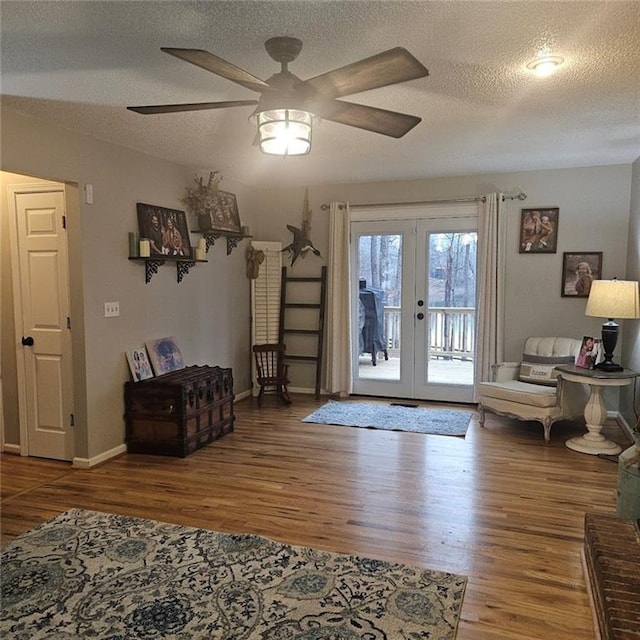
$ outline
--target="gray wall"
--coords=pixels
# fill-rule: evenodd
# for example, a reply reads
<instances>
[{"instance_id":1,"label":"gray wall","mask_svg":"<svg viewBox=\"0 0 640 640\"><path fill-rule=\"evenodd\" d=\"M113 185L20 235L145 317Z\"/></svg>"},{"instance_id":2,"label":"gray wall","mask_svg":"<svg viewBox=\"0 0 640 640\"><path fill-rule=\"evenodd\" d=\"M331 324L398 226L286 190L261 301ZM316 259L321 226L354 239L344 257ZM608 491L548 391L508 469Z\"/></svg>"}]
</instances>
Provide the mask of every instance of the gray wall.
<instances>
[{"instance_id":1,"label":"gray wall","mask_svg":"<svg viewBox=\"0 0 640 640\"><path fill-rule=\"evenodd\" d=\"M562 298L560 294L563 252L603 251L603 278L624 277L628 242L631 165L611 166L472 176L401 182L327 185L310 188L310 205L313 211L311 237L324 256L328 253L328 212L320 210L321 205L335 200L356 203L401 202L476 196L495 191L523 190L527 195L526 201L510 201L507 210L507 224L505 350L507 359L520 360L524 339L531 335L553 335L575 337L600 334L601 319L584 316L586 300L582 298ZM293 190L256 190L250 195L251 208L260 211L257 228L260 239L289 241L290 235L282 232L286 224L300 224L304 192L302 188ZM521 207L556 206L560 208L557 253L532 255L518 253L518 239ZM291 367L292 378L300 388L312 386L312 371ZM294 270L302 275L319 268L318 259L311 256L295 265ZM626 328L623 324L620 345L624 343Z\"/></svg>"},{"instance_id":2,"label":"gray wall","mask_svg":"<svg viewBox=\"0 0 640 640\"><path fill-rule=\"evenodd\" d=\"M123 383L129 376L123 352L151 338L176 335L187 363L208 363L234 367L236 394L250 388L250 318L249 283L245 276L243 244L228 257L221 242L208 253L209 264L197 266L177 285L175 267L165 265L147 286L142 267L128 260L127 232L137 230L136 201L182 209L180 200L195 171L4 110L2 114L2 170L81 185L91 183L94 187L94 205L85 205L79 197L69 212L72 273L72 311L84 326L74 330L75 388L81 410L76 440L78 457L94 457L123 443ZM320 205L336 200L358 203L413 201L479 195L494 191L521 189L529 195L526 201L509 203L506 287L506 357L518 360L524 339L527 335L598 335L601 320L584 316L585 300L560 297L563 251L604 251L604 276L638 277L638 167L635 163L634 213L630 220L632 165L625 165L368 184L338 184L310 187L311 236L324 259L310 255L295 264L295 275L317 274L326 257L328 244L328 215ZM225 176L222 187L237 194L242 223L249 225L256 240L292 241L285 224L301 225L305 184L296 189L252 189L238 181L242 176ZM520 255L517 248L520 208L524 206L560 206L558 253L551 255ZM7 393L7 379L15 376L15 364L9 352L15 349L15 339L6 326L13 323L10 294L6 287L7 252L6 215L2 213L2 364L7 442L16 444L18 431L15 397ZM637 343L637 323L625 322L621 342L624 365L640 367ZM292 387L313 388L313 367L291 367ZM119 300L122 315L114 319L103 318L103 302ZM633 247L629 245L629 232L637 238Z\"/></svg>"},{"instance_id":3,"label":"gray wall","mask_svg":"<svg viewBox=\"0 0 640 640\"><path fill-rule=\"evenodd\" d=\"M626 279L640 281L640 157L632 164L632 179L630 212L628 232L629 242L627 254L626 273ZM624 325L625 337L622 350L622 361L624 365L636 371L640 371L640 320L625 320L622 324ZM632 387L627 387L621 395L620 410L628 425L635 426L640 412L640 382L636 378L635 385L636 393ZM635 409L633 405L634 397L636 402Z\"/></svg>"},{"instance_id":4,"label":"gray wall","mask_svg":"<svg viewBox=\"0 0 640 640\"><path fill-rule=\"evenodd\" d=\"M145 202L183 210L180 201L196 170L179 166L4 110L2 114L2 170L78 184L94 184L94 205L72 202L68 212L71 264L74 362L79 380L75 380L76 401L79 406L76 430L76 457L91 458L122 444L124 436L123 409L123 382L130 378L124 352L148 339L175 335L188 364L208 363L233 368L237 389L248 389L251 363L246 353L249 342L249 283L245 275L243 248L242 244L229 257L221 240L208 253L209 264L196 265L179 285L174 264L162 267L147 286L142 265L128 260L127 232L137 230L136 202ZM15 376L15 361L11 362L15 344L12 332L5 329L13 325L10 291L2 288L2 366L4 386ZM6 443L18 443L16 399L5 391ZM222 187L237 194L242 223L251 224L245 205L245 186L225 178ZM104 301L120 301L120 318L103 318ZM2 262L3 282L10 262L7 249L8 233L2 233ZM2 213L3 230L8 228L6 213Z\"/></svg>"}]
</instances>

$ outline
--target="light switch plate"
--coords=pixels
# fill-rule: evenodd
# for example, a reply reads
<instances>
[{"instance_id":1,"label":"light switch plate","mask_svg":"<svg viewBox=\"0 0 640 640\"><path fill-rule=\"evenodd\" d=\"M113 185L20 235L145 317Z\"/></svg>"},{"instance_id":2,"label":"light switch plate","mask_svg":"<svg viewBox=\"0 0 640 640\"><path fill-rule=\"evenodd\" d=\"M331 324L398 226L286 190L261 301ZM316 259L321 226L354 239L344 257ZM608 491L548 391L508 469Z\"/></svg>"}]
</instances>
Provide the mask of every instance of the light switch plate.
<instances>
[{"instance_id":1,"label":"light switch plate","mask_svg":"<svg viewBox=\"0 0 640 640\"><path fill-rule=\"evenodd\" d=\"M104 302L104 317L116 317L120 315L119 306L119 301L112 301L110 302Z\"/></svg>"}]
</instances>

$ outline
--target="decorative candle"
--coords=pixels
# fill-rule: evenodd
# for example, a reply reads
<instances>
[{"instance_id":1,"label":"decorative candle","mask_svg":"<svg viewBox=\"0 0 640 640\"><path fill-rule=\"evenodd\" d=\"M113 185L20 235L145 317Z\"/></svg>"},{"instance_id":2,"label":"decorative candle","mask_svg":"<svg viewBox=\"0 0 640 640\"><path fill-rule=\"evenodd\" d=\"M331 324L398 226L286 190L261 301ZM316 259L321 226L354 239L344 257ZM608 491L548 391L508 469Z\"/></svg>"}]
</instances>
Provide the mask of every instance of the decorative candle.
<instances>
[{"instance_id":1,"label":"decorative candle","mask_svg":"<svg viewBox=\"0 0 640 640\"><path fill-rule=\"evenodd\" d=\"M129 256L134 257L138 256L138 244L135 232L129 232L128 236L129 246Z\"/></svg>"},{"instance_id":2,"label":"decorative candle","mask_svg":"<svg viewBox=\"0 0 640 640\"><path fill-rule=\"evenodd\" d=\"M241 227L242 235L246 236L250 236L250 227L245 225L244 225Z\"/></svg>"},{"instance_id":3,"label":"decorative candle","mask_svg":"<svg viewBox=\"0 0 640 640\"><path fill-rule=\"evenodd\" d=\"M205 251L202 247L198 246L195 249L195 256L196 260L205 260Z\"/></svg>"},{"instance_id":4,"label":"decorative candle","mask_svg":"<svg viewBox=\"0 0 640 640\"><path fill-rule=\"evenodd\" d=\"M139 242L139 257L150 257L150 241L145 238L141 238Z\"/></svg>"},{"instance_id":5,"label":"decorative candle","mask_svg":"<svg viewBox=\"0 0 640 640\"><path fill-rule=\"evenodd\" d=\"M206 253L206 242L205 238L200 238L198 241L198 243L197 248L202 251L203 254Z\"/></svg>"}]
</instances>

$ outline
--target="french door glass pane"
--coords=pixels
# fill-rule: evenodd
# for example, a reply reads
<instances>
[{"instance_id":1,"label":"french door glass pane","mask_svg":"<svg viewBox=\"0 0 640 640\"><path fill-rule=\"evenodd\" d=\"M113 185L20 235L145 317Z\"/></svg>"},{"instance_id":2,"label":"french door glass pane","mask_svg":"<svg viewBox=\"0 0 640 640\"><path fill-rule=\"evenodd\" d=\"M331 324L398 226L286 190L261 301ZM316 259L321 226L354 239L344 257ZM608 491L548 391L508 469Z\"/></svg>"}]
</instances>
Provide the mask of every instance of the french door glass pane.
<instances>
[{"instance_id":1,"label":"french door glass pane","mask_svg":"<svg viewBox=\"0 0 640 640\"><path fill-rule=\"evenodd\" d=\"M358 377L365 379L400 380L400 328L402 289L402 235L381 234L381 235L359 235L358 254L359 298L358 326L359 348Z\"/></svg>"},{"instance_id":2,"label":"french door glass pane","mask_svg":"<svg viewBox=\"0 0 640 640\"><path fill-rule=\"evenodd\" d=\"M428 350L427 359L427 381L431 383L450 383L468 385L473 384L476 281L476 266L477 234L473 232L428 233L427 313L428 321L426 325Z\"/></svg>"}]
</instances>

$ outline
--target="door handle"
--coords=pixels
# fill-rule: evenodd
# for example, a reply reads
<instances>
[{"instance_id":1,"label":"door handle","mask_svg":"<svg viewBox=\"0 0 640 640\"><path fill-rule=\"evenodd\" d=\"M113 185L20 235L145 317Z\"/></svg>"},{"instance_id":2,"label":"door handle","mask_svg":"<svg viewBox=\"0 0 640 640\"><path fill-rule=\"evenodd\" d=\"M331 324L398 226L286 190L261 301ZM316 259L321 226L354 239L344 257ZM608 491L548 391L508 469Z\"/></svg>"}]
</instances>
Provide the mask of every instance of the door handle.
<instances>
[{"instance_id":1,"label":"door handle","mask_svg":"<svg viewBox=\"0 0 640 640\"><path fill-rule=\"evenodd\" d=\"M420 312L417 315L417 319L421 320L425 318L424 313Z\"/></svg>"},{"instance_id":2,"label":"door handle","mask_svg":"<svg viewBox=\"0 0 640 640\"><path fill-rule=\"evenodd\" d=\"M34 345L34 341L33 337L29 336L23 336L21 341L23 346L32 346Z\"/></svg>"},{"instance_id":3,"label":"door handle","mask_svg":"<svg viewBox=\"0 0 640 640\"><path fill-rule=\"evenodd\" d=\"M424 301L420 299L420 300L417 301L417 305L420 307L424 306Z\"/></svg>"}]
</instances>

